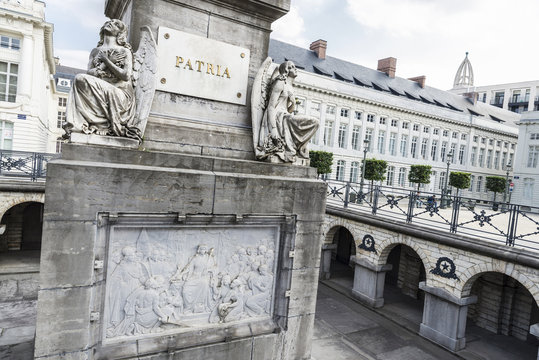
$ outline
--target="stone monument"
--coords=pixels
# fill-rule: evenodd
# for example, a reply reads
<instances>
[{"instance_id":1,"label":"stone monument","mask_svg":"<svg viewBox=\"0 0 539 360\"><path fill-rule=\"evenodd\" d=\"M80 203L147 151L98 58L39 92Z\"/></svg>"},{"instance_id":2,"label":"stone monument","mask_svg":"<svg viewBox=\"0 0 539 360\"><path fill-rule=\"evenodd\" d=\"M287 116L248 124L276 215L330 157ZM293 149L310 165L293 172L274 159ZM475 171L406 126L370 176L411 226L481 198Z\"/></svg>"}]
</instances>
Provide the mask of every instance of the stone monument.
<instances>
[{"instance_id":1,"label":"stone monument","mask_svg":"<svg viewBox=\"0 0 539 360\"><path fill-rule=\"evenodd\" d=\"M290 61L278 66L266 58L271 22L288 12L288 0L153 0L108 0L104 11L111 19L102 27L97 47L91 52L88 73L77 76L68 104L66 135L70 142L63 147L62 158L48 164L35 347L35 359L309 359L314 318L322 228L325 208L325 185L316 178L316 170L303 165L308 163L307 143L318 127L318 120L295 115L292 82L297 72Z\"/></svg>"}]
</instances>

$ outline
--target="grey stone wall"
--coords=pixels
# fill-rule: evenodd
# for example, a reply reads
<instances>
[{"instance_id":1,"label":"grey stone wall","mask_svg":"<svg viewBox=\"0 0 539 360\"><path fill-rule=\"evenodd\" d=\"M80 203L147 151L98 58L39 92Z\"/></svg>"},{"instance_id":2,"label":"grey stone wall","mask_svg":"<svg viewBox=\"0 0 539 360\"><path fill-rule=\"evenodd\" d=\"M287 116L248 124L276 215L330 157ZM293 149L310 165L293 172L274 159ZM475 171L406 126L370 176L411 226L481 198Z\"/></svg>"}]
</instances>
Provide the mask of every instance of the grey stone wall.
<instances>
[{"instance_id":1,"label":"grey stone wall","mask_svg":"<svg viewBox=\"0 0 539 360\"><path fill-rule=\"evenodd\" d=\"M407 246L403 246L401 250L400 256L398 277L398 281L397 283L398 287L402 289L402 293L415 299L418 299L419 289L419 282L425 279L420 279L421 269L423 266L421 260L413 250Z\"/></svg>"}]
</instances>

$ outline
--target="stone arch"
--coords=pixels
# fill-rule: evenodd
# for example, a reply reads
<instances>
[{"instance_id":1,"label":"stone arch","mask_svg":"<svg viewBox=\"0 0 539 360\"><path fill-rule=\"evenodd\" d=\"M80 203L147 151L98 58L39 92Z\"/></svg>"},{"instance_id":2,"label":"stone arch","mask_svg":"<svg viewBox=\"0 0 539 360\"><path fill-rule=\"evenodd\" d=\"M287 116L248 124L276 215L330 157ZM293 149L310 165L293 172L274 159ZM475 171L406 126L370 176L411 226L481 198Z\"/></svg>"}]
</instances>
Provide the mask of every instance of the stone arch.
<instances>
[{"instance_id":1,"label":"stone arch","mask_svg":"<svg viewBox=\"0 0 539 360\"><path fill-rule=\"evenodd\" d=\"M14 196L0 203L0 221L1 221L6 212L13 207L20 204L27 202L36 202L44 204L45 193L32 193L20 193L14 194Z\"/></svg>"},{"instance_id":2,"label":"stone arch","mask_svg":"<svg viewBox=\"0 0 539 360\"><path fill-rule=\"evenodd\" d=\"M405 245L409 247L414 250L421 260L426 272L428 272L428 270L432 265L433 261L432 261L418 244L417 242L411 241L409 237L405 237L400 235L387 239L381 242L378 249L382 249L379 254L377 258L375 258L375 264L380 266L386 264L388 256L391 251L395 246L400 245Z\"/></svg>"},{"instance_id":3,"label":"stone arch","mask_svg":"<svg viewBox=\"0 0 539 360\"><path fill-rule=\"evenodd\" d=\"M325 224L323 231L324 237L324 244L331 244L333 241L334 234L340 229L338 228L343 227L351 233L354 241L357 241L358 235L354 231L354 230L346 220L342 218L333 218L330 222Z\"/></svg>"},{"instance_id":4,"label":"stone arch","mask_svg":"<svg viewBox=\"0 0 539 360\"><path fill-rule=\"evenodd\" d=\"M475 281L482 275L489 272L501 273L510 277L517 281L528 290L538 305L539 305L539 287L525 275L515 270L511 267L505 267L504 272L490 263L483 263L481 264L477 264L467 269L461 276L461 281L456 285L455 290L459 298L461 298L469 296Z\"/></svg>"}]
</instances>

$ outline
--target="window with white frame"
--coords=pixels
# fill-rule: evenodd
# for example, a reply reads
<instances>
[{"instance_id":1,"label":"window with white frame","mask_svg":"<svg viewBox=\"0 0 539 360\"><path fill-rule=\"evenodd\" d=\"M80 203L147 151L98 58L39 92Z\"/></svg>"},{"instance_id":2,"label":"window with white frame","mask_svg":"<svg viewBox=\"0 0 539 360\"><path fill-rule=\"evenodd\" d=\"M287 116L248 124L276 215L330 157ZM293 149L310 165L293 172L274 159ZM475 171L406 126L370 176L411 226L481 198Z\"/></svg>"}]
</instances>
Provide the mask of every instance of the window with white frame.
<instances>
[{"instance_id":1,"label":"window with white frame","mask_svg":"<svg viewBox=\"0 0 539 360\"><path fill-rule=\"evenodd\" d=\"M535 180L532 178L524 178L523 181L523 198L527 200L529 202L533 204L534 204L533 199L534 188L534 184Z\"/></svg>"},{"instance_id":2,"label":"window with white frame","mask_svg":"<svg viewBox=\"0 0 539 360\"><path fill-rule=\"evenodd\" d=\"M417 158L417 146L418 138L416 137L412 137L410 152L412 158Z\"/></svg>"},{"instance_id":3,"label":"window with white frame","mask_svg":"<svg viewBox=\"0 0 539 360\"><path fill-rule=\"evenodd\" d=\"M320 112L321 104L318 102L312 101L310 105L311 113L315 112L319 113Z\"/></svg>"},{"instance_id":4,"label":"window with white frame","mask_svg":"<svg viewBox=\"0 0 539 360\"><path fill-rule=\"evenodd\" d=\"M460 165L464 165L465 161L465 145L460 145L459 149L458 160Z\"/></svg>"},{"instance_id":5,"label":"window with white frame","mask_svg":"<svg viewBox=\"0 0 539 360\"><path fill-rule=\"evenodd\" d=\"M378 147L377 149L379 154L384 154L385 146L385 131L380 130L378 133Z\"/></svg>"},{"instance_id":6,"label":"window with white frame","mask_svg":"<svg viewBox=\"0 0 539 360\"><path fill-rule=\"evenodd\" d=\"M351 143L353 151L354 150L359 150L360 146L360 141L361 127L356 125L357 126L353 126L352 133Z\"/></svg>"},{"instance_id":7,"label":"window with white frame","mask_svg":"<svg viewBox=\"0 0 539 360\"><path fill-rule=\"evenodd\" d=\"M406 135L401 135L400 146L400 153L402 157L407 157L407 144L408 136Z\"/></svg>"},{"instance_id":8,"label":"window with white frame","mask_svg":"<svg viewBox=\"0 0 539 360\"><path fill-rule=\"evenodd\" d=\"M402 128L404 129L408 129L409 127L409 123L407 122L403 122L402 124Z\"/></svg>"},{"instance_id":9,"label":"window with white frame","mask_svg":"<svg viewBox=\"0 0 539 360\"><path fill-rule=\"evenodd\" d=\"M433 135L439 135L439 129L438 128L434 128L433 131Z\"/></svg>"},{"instance_id":10,"label":"window with white frame","mask_svg":"<svg viewBox=\"0 0 539 360\"><path fill-rule=\"evenodd\" d=\"M443 141L445 142L442 142L440 154L440 159L443 163L444 162L446 161L447 149L447 142Z\"/></svg>"},{"instance_id":11,"label":"window with white frame","mask_svg":"<svg viewBox=\"0 0 539 360\"><path fill-rule=\"evenodd\" d=\"M399 170L398 181L398 185L402 187L406 186L405 185L406 177L406 168L400 168Z\"/></svg>"},{"instance_id":12,"label":"window with white frame","mask_svg":"<svg viewBox=\"0 0 539 360\"><path fill-rule=\"evenodd\" d=\"M58 111L57 118L57 128L61 129L63 125L66 120L66 112L64 111Z\"/></svg>"},{"instance_id":13,"label":"window with white frame","mask_svg":"<svg viewBox=\"0 0 539 360\"><path fill-rule=\"evenodd\" d=\"M485 149L483 148L482 147L479 151L478 164L480 167L484 167L484 163Z\"/></svg>"},{"instance_id":14,"label":"window with white frame","mask_svg":"<svg viewBox=\"0 0 539 360\"><path fill-rule=\"evenodd\" d=\"M450 152L452 156L451 158L451 162L454 164L455 164L457 159L456 158L456 144L452 142Z\"/></svg>"},{"instance_id":15,"label":"window with white frame","mask_svg":"<svg viewBox=\"0 0 539 360\"><path fill-rule=\"evenodd\" d=\"M13 130L14 126L12 122L4 121L0 120L0 149L5 150L12 150L13 132Z\"/></svg>"},{"instance_id":16,"label":"window with white frame","mask_svg":"<svg viewBox=\"0 0 539 360\"><path fill-rule=\"evenodd\" d=\"M421 156L423 159L427 159L427 152L428 140L429 139L425 138L423 140L422 138L421 149Z\"/></svg>"},{"instance_id":17,"label":"window with white frame","mask_svg":"<svg viewBox=\"0 0 539 360\"><path fill-rule=\"evenodd\" d=\"M372 139L373 129L367 128L365 132L365 140L369 141L368 142L368 151L371 151L372 147Z\"/></svg>"},{"instance_id":18,"label":"window with white frame","mask_svg":"<svg viewBox=\"0 0 539 360\"><path fill-rule=\"evenodd\" d=\"M486 144L486 138L482 137L484 138L481 138L481 144Z\"/></svg>"},{"instance_id":19,"label":"window with white frame","mask_svg":"<svg viewBox=\"0 0 539 360\"><path fill-rule=\"evenodd\" d=\"M333 121L327 120L325 122L324 131L324 135L323 139L324 145L329 146L331 146L333 125Z\"/></svg>"},{"instance_id":20,"label":"window with white frame","mask_svg":"<svg viewBox=\"0 0 539 360\"><path fill-rule=\"evenodd\" d=\"M458 137L458 133L457 132L453 132L452 134L452 138L455 139L459 138Z\"/></svg>"},{"instance_id":21,"label":"window with white frame","mask_svg":"<svg viewBox=\"0 0 539 360\"><path fill-rule=\"evenodd\" d=\"M375 115L373 114L368 114L367 117L367 122L373 123L374 121Z\"/></svg>"},{"instance_id":22,"label":"window with white frame","mask_svg":"<svg viewBox=\"0 0 539 360\"><path fill-rule=\"evenodd\" d=\"M398 127L398 120L394 119L392 119L391 122L391 126L394 127Z\"/></svg>"},{"instance_id":23,"label":"window with white frame","mask_svg":"<svg viewBox=\"0 0 539 360\"><path fill-rule=\"evenodd\" d=\"M494 163L494 167L495 169L499 169L500 152L498 149L496 152L495 150Z\"/></svg>"},{"instance_id":24,"label":"window with white frame","mask_svg":"<svg viewBox=\"0 0 539 360\"><path fill-rule=\"evenodd\" d=\"M514 153L510 153L509 156L509 161L512 165L513 163Z\"/></svg>"},{"instance_id":25,"label":"window with white frame","mask_svg":"<svg viewBox=\"0 0 539 360\"><path fill-rule=\"evenodd\" d=\"M492 166L492 156L493 152L490 148L487 152L487 157L486 162L487 168L491 168Z\"/></svg>"},{"instance_id":26,"label":"window with white frame","mask_svg":"<svg viewBox=\"0 0 539 360\"><path fill-rule=\"evenodd\" d=\"M362 113L359 111L355 111L354 114L354 118L357 120L361 120L362 118Z\"/></svg>"},{"instance_id":27,"label":"window with white frame","mask_svg":"<svg viewBox=\"0 0 539 360\"><path fill-rule=\"evenodd\" d=\"M63 141L59 140L57 140L56 143L56 150L55 148L56 153L60 153L62 148L62 145Z\"/></svg>"},{"instance_id":28,"label":"window with white frame","mask_svg":"<svg viewBox=\"0 0 539 360\"><path fill-rule=\"evenodd\" d=\"M507 152L503 152L502 155L502 160L501 165L502 163L502 169L506 169L505 168L507 165Z\"/></svg>"},{"instance_id":29,"label":"window with white frame","mask_svg":"<svg viewBox=\"0 0 539 360\"><path fill-rule=\"evenodd\" d=\"M530 168L536 168L537 166L539 155L539 146L529 146L528 154L527 167Z\"/></svg>"},{"instance_id":30,"label":"window with white frame","mask_svg":"<svg viewBox=\"0 0 539 360\"><path fill-rule=\"evenodd\" d=\"M380 117L379 119L379 123L383 125L387 124L386 123L386 117Z\"/></svg>"},{"instance_id":31,"label":"window with white frame","mask_svg":"<svg viewBox=\"0 0 539 360\"><path fill-rule=\"evenodd\" d=\"M393 156L397 155L396 154L396 149L397 133L390 133L389 144L389 154Z\"/></svg>"},{"instance_id":32,"label":"window with white frame","mask_svg":"<svg viewBox=\"0 0 539 360\"><path fill-rule=\"evenodd\" d=\"M346 148L346 140L347 126L349 125L341 123L339 126L338 139L338 146L341 148Z\"/></svg>"},{"instance_id":33,"label":"window with white frame","mask_svg":"<svg viewBox=\"0 0 539 360\"><path fill-rule=\"evenodd\" d=\"M461 134L461 140L466 140L467 136L466 134Z\"/></svg>"},{"instance_id":34,"label":"window with white frame","mask_svg":"<svg viewBox=\"0 0 539 360\"><path fill-rule=\"evenodd\" d=\"M344 181L344 176L345 166L346 164L344 160L339 160L337 161L336 172L336 180Z\"/></svg>"},{"instance_id":35,"label":"window with white frame","mask_svg":"<svg viewBox=\"0 0 539 360\"><path fill-rule=\"evenodd\" d=\"M393 166L388 166L387 169L386 185L391 186L393 186L395 170L395 167Z\"/></svg>"},{"instance_id":36,"label":"window with white frame","mask_svg":"<svg viewBox=\"0 0 539 360\"><path fill-rule=\"evenodd\" d=\"M423 129L423 133L427 133L427 135L430 131L430 128L428 126L424 126Z\"/></svg>"},{"instance_id":37,"label":"window with white frame","mask_svg":"<svg viewBox=\"0 0 539 360\"><path fill-rule=\"evenodd\" d=\"M419 125L417 124L413 124L413 126L412 130L415 131L419 131Z\"/></svg>"},{"instance_id":38,"label":"window with white frame","mask_svg":"<svg viewBox=\"0 0 539 360\"><path fill-rule=\"evenodd\" d=\"M447 130L443 130L442 135L444 137L448 137L449 131Z\"/></svg>"},{"instance_id":39,"label":"window with white frame","mask_svg":"<svg viewBox=\"0 0 539 360\"><path fill-rule=\"evenodd\" d=\"M445 185L446 172L441 172L440 175L439 189L444 189Z\"/></svg>"},{"instance_id":40,"label":"window with white frame","mask_svg":"<svg viewBox=\"0 0 539 360\"><path fill-rule=\"evenodd\" d=\"M335 106L333 105L327 105L326 108L326 114L330 115L334 115L335 113Z\"/></svg>"},{"instance_id":41,"label":"window with white frame","mask_svg":"<svg viewBox=\"0 0 539 360\"><path fill-rule=\"evenodd\" d=\"M349 109L341 108L341 117L343 117L348 118L349 114Z\"/></svg>"},{"instance_id":42,"label":"window with white frame","mask_svg":"<svg viewBox=\"0 0 539 360\"><path fill-rule=\"evenodd\" d=\"M470 178L470 185L468 190L471 191L473 191L474 187L475 177L475 175L471 175Z\"/></svg>"},{"instance_id":43,"label":"window with white frame","mask_svg":"<svg viewBox=\"0 0 539 360\"><path fill-rule=\"evenodd\" d=\"M7 62L0 62L0 101L16 102L17 87L18 73L18 64L15 64Z\"/></svg>"},{"instance_id":44,"label":"window with white frame","mask_svg":"<svg viewBox=\"0 0 539 360\"><path fill-rule=\"evenodd\" d=\"M473 166L477 165L476 164L477 148L478 147L472 147L471 152L470 159L472 167Z\"/></svg>"},{"instance_id":45,"label":"window with white frame","mask_svg":"<svg viewBox=\"0 0 539 360\"><path fill-rule=\"evenodd\" d=\"M493 139L489 139L488 143L489 145L493 145L494 140Z\"/></svg>"},{"instance_id":46,"label":"window with white frame","mask_svg":"<svg viewBox=\"0 0 539 360\"><path fill-rule=\"evenodd\" d=\"M0 47L3 48L14 50L20 50L20 39L13 37L4 35L0 35Z\"/></svg>"},{"instance_id":47,"label":"window with white frame","mask_svg":"<svg viewBox=\"0 0 539 360\"><path fill-rule=\"evenodd\" d=\"M496 145L497 147L501 147L501 140L497 140Z\"/></svg>"},{"instance_id":48,"label":"window with white frame","mask_svg":"<svg viewBox=\"0 0 539 360\"><path fill-rule=\"evenodd\" d=\"M352 182L357 183L358 179L359 167L359 162L356 161L351 163L350 174L350 180L348 181Z\"/></svg>"},{"instance_id":49,"label":"window with white frame","mask_svg":"<svg viewBox=\"0 0 539 360\"><path fill-rule=\"evenodd\" d=\"M530 136L530 140L539 140L539 133L531 133Z\"/></svg>"},{"instance_id":50,"label":"window with white frame","mask_svg":"<svg viewBox=\"0 0 539 360\"><path fill-rule=\"evenodd\" d=\"M58 100L58 106L61 107L66 107L67 103L67 98L63 97L59 97Z\"/></svg>"},{"instance_id":51,"label":"window with white frame","mask_svg":"<svg viewBox=\"0 0 539 360\"><path fill-rule=\"evenodd\" d=\"M432 140L431 147L431 159L434 161L438 160L437 159L437 152L438 140Z\"/></svg>"},{"instance_id":52,"label":"window with white frame","mask_svg":"<svg viewBox=\"0 0 539 360\"><path fill-rule=\"evenodd\" d=\"M482 176L478 176L477 179L476 193L477 192L481 192L482 188Z\"/></svg>"},{"instance_id":53,"label":"window with white frame","mask_svg":"<svg viewBox=\"0 0 539 360\"><path fill-rule=\"evenodd\" d=\"M515 149L515 145L513 142L511 145L511 149L514 150Z\"/></svg>"},{"instance_id":54,"label":"window with white frame","mask_svg":"<svg viewBox=\"0 0 539 360\"><path fill-rule=\"evenodd\" d=\"M476 142L477 144L478 140L478 136L473 136L473 142Z\"/></svg>"}]
</instances>

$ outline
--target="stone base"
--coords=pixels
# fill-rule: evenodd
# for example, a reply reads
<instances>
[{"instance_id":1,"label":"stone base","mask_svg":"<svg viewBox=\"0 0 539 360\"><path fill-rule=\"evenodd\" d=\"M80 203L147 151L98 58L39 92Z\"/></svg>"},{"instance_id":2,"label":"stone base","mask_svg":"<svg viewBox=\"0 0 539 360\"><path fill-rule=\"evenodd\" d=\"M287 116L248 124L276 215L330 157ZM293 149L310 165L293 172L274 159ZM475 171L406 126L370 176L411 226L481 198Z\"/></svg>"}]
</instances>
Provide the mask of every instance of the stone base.
<instances>
[{"instance_id":1,"label":"stone base","mask_svg":"<svg viewBox=\"0 0 539 360\"><path fill-rule=\"evenodd\" d=\"M124 148L131 149L139 149L139 142L134 139L122 137L104 136L93 134L88 135L80 133L71 133L70 143L74 143L88 145L100 145L104 146Z\"/></svg>"},{"instance_id":2,"label":"stone base","mask_svg":"<svg viewBox=\"0 0 539 360\"><path fill-rule=\"evenodd\" d=\"M461 350L465 348L466 341L464 337L459 339L455 339L445 335L437 331L422 323L420 326L420 332L419 330L420 335L448 349L454 352Z\"/></svg>"},{"instance_id":3,"label":"stone base","mask_svg":"<svg viewBox=\"0 0 539 360\"><path fill-rule=\"evenodd\" d=\"M356 264L355 269L353 291L352 290L353 295L366 304L374 308L382 307L384 303L383 292L384 292L385 274L392 269L392 264L379 265L375 265L363 259L353 257L352 261Z\"/></svg>"},{"instance_id":4,"label":"stone base","mask_svg":"<svg viewBox=\"0 0 539 360\"><path fill-rule=\"evenodd\" d=\"M320 280L326 280L330 279L331 275L331 269L332 252L337 248L337 244L322 244L322 250L320 268L320 274L319 276Z\"/></svg>"}]
</instances>

